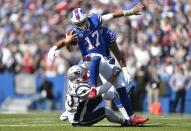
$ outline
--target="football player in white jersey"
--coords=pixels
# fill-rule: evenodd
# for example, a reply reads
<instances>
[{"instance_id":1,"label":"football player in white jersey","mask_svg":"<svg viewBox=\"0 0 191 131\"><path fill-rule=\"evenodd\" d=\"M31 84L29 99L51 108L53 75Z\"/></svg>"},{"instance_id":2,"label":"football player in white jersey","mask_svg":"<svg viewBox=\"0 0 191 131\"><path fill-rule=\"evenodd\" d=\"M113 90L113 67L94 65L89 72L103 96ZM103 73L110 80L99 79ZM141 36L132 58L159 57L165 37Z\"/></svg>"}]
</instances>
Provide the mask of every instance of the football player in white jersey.
<instances>
[{"instance_id":1,"label":"football player in white jersey","mask_svg":"<svg viewBox=\"0 0 191 131\"><path fill-rule=\"evenodd\" d=\"M111 122L118 123L122 125L120 126L129 126L133 124L130 120L127 120L116 115L114 111L108 108L104 107L97 108L98 106L101 102L103 98L112 99L113 99L116 94L113 92L108 91L112 85L114 81L116 76L120 73L121 69L119 68L113 68L111 77L110 77L108 82L105 83L97 88L97 96L94 100L90 100L87 98L89 93L91 89L90 85L87 84L87 81L84 81L85 71L82 66L76 65L71 67L68 71L67 75L69 80L69 85L66 98L65 107L67 111L67 114L69 122L74 126L90 126L100 121L105 118L106 118Z\"/></svg>"},{"instance_id":2,"label":"football player in white jersey","mask_svg":"<svg viewBox=\"0 0 191 131\"><path fill-rule=\"evenodd\" d=\"M134 126L140 124L142 124L147 121L141 122L136 119L134 119L136 114L133 114L134 117L130 118L132 119L123 119L126 117L120 118L115 115L115 114L111 109L107 108L101 108L95 112L94 108L95 109L103 99L110 100L114 99L115 97L119 97L118 93L110 88L115 80L115 77L120 73L121 69L116 67L112 70L112 74L109 80L109 82L104 82L103 86L99 86L97 89L97 95L96 99L90 100L89 101L87 97L91 87L87 83L86 79L84 79L86 75L86 70L82 67L78 65L74 66L72 66L68 71L67 75L69 79L69 86L67 94L67 99L65 103L66 112L63 113L60 117L61 120L68 118L70 122L74 124L75 126L77 121L78 125L82 125L82 126L95 124L96 123L106 117L109 121L117 123L119 123L123 126ZM78 123L80 120L80 124ZM123 112L122 115L124 115Z\"/></svg>"}]
</instances>

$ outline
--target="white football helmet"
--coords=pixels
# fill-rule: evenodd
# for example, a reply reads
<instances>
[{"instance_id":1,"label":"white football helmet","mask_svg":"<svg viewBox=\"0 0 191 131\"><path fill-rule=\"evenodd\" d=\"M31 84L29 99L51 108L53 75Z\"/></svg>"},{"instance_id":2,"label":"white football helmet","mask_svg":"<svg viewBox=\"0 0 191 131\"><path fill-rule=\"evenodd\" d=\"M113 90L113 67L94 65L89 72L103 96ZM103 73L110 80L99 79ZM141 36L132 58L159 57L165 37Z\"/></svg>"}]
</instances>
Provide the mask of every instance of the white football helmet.
<instances>
[{"instance_id":1,"label":"white football helmet","mask_svg":"<svg viewBox=\"0 0 191 131\"><path fill-rule=\"evenodd\" d=\"M70 82L75 83L83 82L84 80L83 81L83 77L85 74L85 69L82 67L78 65L75 65L73 66L68 69L67 76Z\"/></svg>"},{"instance_id":2,"label":"white football helmet","mask_svg":"<svg viewBox=\"0 0 191 131\"><path fill-rule=\"evenodd\" d=\"M72 11L71 23L75 25L76 27L77 28L78 28L82 30L83 30L87 29L89 24L88 23L87 19L87 15L86 11L80 8L77 8Z\"/></svg>"}]
</instances>

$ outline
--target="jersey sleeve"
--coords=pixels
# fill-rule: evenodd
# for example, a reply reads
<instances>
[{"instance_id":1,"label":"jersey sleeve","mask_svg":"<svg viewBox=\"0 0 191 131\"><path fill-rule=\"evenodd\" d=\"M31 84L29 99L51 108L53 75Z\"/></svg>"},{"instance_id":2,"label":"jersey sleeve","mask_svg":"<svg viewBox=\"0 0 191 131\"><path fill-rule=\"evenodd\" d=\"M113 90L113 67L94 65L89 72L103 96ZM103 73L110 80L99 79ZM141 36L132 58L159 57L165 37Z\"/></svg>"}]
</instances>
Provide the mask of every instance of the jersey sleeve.
<instances>
[{"instance_id":1,"label":"jersey sleeve","mask_svg":"<svg viewBox=\"0 0 191 131\"><path fill-rule=\"evenodd\" d=\"M102 27L102 35L107 46L108 45L109 46L111 44L116 40L116 33L112 30L106 27Z\"/></svg>"},{"instance_id":2,"label":"jersey sleeve","mask_svg":"<svg viewBox=\"0 0 191 131\"><path fill-rule=\"evenodd\" d=\"M90 16L90 18L94 24L95 25L97 26L101 26L102 24L102 19L101 14L92 13Z\"/></svg>"}]
</instances>

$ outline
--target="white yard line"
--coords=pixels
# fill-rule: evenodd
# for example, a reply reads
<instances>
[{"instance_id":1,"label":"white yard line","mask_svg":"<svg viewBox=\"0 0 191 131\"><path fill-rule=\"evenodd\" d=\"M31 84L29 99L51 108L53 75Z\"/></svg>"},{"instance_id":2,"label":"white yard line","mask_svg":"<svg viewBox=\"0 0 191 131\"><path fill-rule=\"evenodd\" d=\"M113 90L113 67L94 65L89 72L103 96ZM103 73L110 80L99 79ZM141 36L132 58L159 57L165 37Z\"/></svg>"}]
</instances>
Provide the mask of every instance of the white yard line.
<instances>
[{"instance_id":1,"label":"white yard line","mask_svg":"<svg viewBox=\"0 0 191 131\"><path fill-rule=\"evenodd\" d=\"M34 127L39 126L37 127L42 126L71 126L71 124L69 123L65 123L61 124L17 124L13 125L15 124L9 125L0 125L0 127L25 127L36 126ZM177 125L177 123L172 124L174 123L169 124L161 123L154 123L150 124L144 124L145 127L154 126L152 127L156 126L161 125L161 127L175 126L178 127L191 127L191 123L182 123ZM109 123L107 124L97 124L94 126L117 126L119 125L113 124L109 124Z\"/></svg>"},{"instance_id":2,"label":"white yard line","mask_svg":"<svg viewBox=\"0 0 191 131\"><path fill-rule=\"evenodd\" d=\"M191 117L173 117L175 118L171 117L173 118L165 117L152 117L149 119L153 119L164 120L173 120L171 119L178 120L176 119L180 120L191 119Z\"/></svg>"},{"instance_id":3,"label":"white yard line","mask_svg":"<svg viewBox=\"0 0 191 131\"><path fill-rule=\"evenodd\" d=\"M59 120L59 118L0 118L0 121L12 121L25 120L38 120L36 121L41 120Z\"/></svg>"},{"instance_id":4,"label":"white yard line","mask_svg":"<svg viewBox=\"0 0 191 131\"><path fill-rule=\"evenodd\" d=\"M59 126L70 125L68 124L16 124L18 125L14 124L16 125L0 125L0 127L27 127L30 126L28 127L33 126Z\"/></svg>"},{"instance_id":5,"label":"white yard line","mask_svg":"<svg viewBox=\"0 0 191 131\"><path fill-rule=\"evenodd\" d=\"M57 117L53 118L0 118L0 121L14 121L29 120L37 121L46 120L59 120L59 118L55 118ZM173 117L175 118L171 117L173 118L165 117L150 117L150 119L165 120L180 120L191 119L191 117L183 117L179 116L181 117Z\"/></svg>"}]
</instances>

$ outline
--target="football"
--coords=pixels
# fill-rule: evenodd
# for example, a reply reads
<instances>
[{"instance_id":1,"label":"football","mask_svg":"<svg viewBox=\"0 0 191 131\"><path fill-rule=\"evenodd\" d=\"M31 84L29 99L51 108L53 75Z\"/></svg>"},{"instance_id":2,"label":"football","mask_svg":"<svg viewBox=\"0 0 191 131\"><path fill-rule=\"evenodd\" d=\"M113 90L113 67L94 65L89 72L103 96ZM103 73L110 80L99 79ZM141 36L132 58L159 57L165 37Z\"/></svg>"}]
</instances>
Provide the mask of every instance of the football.
<instances>
[{"instance_id":1,"label":"football","mask_svg":"<svg viewBox=\"0 0 191 131\"><path fill-rule=\"evenodd\" d=\"M70 44L74 45L77 45L77 39L76 39ZM77 34L77 33L73 31L72 34Z\"/></svg>"}]
</instances>

